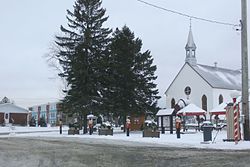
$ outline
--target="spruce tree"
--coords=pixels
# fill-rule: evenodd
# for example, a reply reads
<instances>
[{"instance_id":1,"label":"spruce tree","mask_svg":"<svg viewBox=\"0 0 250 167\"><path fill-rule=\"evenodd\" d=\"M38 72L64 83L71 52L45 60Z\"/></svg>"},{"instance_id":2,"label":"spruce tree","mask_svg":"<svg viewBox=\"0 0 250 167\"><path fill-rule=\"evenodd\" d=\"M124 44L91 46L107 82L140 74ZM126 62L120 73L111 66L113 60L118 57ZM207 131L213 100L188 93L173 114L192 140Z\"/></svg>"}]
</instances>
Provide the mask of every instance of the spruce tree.
<instances>
[{"instance_id":1,"label":"spruce tree","mask_svg":"<svg viewBox=\"0 0 250 167\"><path fill-rule=\"evenodd\" d=\"M105 71L105 62L107 55L107 46L110 41L108 37L111 32L108 28L103 28L103 23L109 18L105 16L105 9L101 8L102 0L76 0L75 2L73 11L67 10L68 27L61 26L62 36L56 36L56 43L60 49L56 55L63 70L59 75L67 80L68 88L64 91L66 95L63 101L64 107L67 111L75 113L81 117L84 117L84 133L87 133L87 114L93 111L98 105L102 103L102 93L105 89L103 85L104 83L103 78Z\"/></svg>"},{"instance_id":2,"label":"spruce tree","mask_svg":"<svg viewBox=\"0 0 250 167\"><path fill-rule=\"evenodd\" d=\"M143 52L141 50L142 46L142 42L139 38L135 38L134 33L130 31L129 27L124 26L121 30L117 29L113 34L112 41L110 46L111 54L109 63L110 69L110 73L112 77L109 87L110 91L108 96L109 106L114 113L121 116L125 117L132 114L142 114L148 112L152 112L154 113L158 110L157 105L157 99L159 99L158 90L154 81L157 77L155 75L156 67L153 63L153 59L149 51Z\"/></svg>"}]
</instances>

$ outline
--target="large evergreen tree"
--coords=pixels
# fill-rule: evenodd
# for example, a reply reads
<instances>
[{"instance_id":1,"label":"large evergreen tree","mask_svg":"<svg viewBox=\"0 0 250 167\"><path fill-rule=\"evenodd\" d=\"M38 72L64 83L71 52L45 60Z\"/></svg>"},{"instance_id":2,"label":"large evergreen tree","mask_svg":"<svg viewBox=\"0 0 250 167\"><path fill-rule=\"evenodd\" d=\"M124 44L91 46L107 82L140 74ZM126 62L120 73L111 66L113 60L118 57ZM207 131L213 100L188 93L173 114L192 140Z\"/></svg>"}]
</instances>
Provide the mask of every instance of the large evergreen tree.
<instances>
[{"instance_id":1,"label":"large evergreen tree","mask_svg":"<svg viewBox=\"0 0 250 167\"><path fill-rule=\"evenodd\" d=\"M102 94L105 89L103 85L104 83L103 79L106 67L105 62L107 59L107 46L110 41L108 37L111 32L108 28L103 28L103 23L109 18L105 16L105 9L101 8L102 0L76 0L73 11L67 10L68 28L61 26L62 36L56 36L56 43L60 49L56 55L63 70L59 75L67 80L68 87L64 91L66 95L63 101L64 107L68 111L78 114L81 118L84 117L84 133L86 133L87 125L86 118L87 120L87 114L93 111L98 105L102 103Z\"/></svg>"},{"instance_id":2,"label":"large evergreen tree","mask_svg":"<svg viewBox=\"0 0 250 167\"><path fill-rule=\"evenodd\" d=\"M159 99L158 90L154 81L157 77L155 75L156 67L153 63L153 59L149 51L143 52L141 51L142 47L142 42L139 38L135 38L134 33L132 33L128 27L124 26L121 30L117 29L113 34L112 42L110 46L111 54L109 64L110 68L109 68L111 76L113 76L109 86L108 98L109 106L113 112L117 115L123 116L124 118L128 115L135 114L140 114L148 112L152 112L154 113L158 110L157 105L157 99Z\"/></svg>"}]
</instances>

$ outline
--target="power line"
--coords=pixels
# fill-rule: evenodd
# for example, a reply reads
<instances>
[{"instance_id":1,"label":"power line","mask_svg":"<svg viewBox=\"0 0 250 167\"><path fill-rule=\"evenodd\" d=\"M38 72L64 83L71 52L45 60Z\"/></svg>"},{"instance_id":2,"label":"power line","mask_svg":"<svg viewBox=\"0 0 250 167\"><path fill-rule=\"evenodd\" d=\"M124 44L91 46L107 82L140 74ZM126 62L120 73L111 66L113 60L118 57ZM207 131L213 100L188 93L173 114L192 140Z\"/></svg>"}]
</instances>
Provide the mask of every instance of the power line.
<instances>
[{"instance_id":1,"label":"power line","mask_svg":"<svg viewBox=\"0 0 250 167\"><path fill-rule=\"evenodd\" d=\"M216 21L217 20L212 20L208 19L195 16L189 15L184 13L169 9L158 6L147 2L142 0L136 0L138 1L145 4L153 7L159 9L172 13L185 17L192 19L200 20L203 21L212 23L217 24L218 24L229 26L238 27L241 25L231 23Z\"/></svg>"}]
</instances>

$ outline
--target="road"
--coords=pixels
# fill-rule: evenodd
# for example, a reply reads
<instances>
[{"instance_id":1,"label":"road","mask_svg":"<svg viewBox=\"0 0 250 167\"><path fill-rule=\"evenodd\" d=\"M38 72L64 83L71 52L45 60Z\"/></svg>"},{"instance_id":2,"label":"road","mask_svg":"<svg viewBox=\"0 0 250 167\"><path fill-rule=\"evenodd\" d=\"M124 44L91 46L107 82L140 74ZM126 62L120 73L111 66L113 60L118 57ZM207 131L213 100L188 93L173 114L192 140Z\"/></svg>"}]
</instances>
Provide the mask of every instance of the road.
<instances>
[{"instance_id":1,"label":"road","mask_svg":"<svg viewBox=\"0 0 250 167\"><path fill-rule=\"evenodd\" d=\"M218 167L231 167L235 166L240 167L250 166L250 150L239 151L223 150L190 149L171 148L159 145L148 145L140 143L123 141L117 141L100 139L66 138L32 138L11 137L7 138L0 138L0 166L3 167L78 167L157 167Z\"/></svg>"}]
</instances>

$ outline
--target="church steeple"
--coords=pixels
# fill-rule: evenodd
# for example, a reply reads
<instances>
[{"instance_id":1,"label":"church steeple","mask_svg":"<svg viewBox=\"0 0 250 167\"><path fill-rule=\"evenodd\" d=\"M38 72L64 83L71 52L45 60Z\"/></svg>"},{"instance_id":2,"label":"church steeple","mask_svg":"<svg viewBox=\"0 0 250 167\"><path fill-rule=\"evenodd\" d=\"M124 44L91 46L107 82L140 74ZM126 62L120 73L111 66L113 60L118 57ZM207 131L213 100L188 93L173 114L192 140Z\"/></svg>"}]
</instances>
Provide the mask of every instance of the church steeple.
<instances>
[{"instance_id":1,"label":"church steeple","mask_svg":"<svg viewBox=\"0 0 250 167\"><path fill-rule=\"evenodd\" d=\"M186 53L186 57L185 62L189 63L191 65L196 65L197 63L197 61L195 56L196 46L193 39L191 24L191 20L190 22L190 28L188 38L187 43L185 47Z\"/></svg>"}]
</instances>

